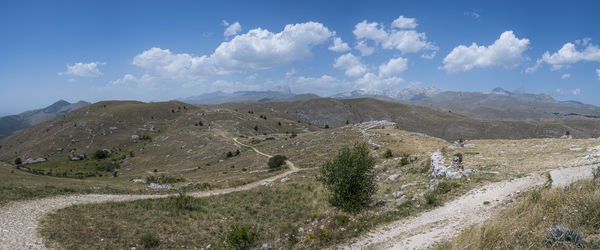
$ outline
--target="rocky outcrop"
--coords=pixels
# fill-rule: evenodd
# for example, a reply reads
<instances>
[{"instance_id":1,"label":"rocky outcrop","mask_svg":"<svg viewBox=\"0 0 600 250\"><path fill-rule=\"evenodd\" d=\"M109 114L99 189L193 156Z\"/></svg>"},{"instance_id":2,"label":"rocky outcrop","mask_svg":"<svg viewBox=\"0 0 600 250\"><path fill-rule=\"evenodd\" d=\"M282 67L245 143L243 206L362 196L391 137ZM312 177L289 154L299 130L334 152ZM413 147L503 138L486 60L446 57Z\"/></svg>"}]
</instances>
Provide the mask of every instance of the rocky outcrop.
<instances>
[{"instance_id":1,"label":"rocky outcrop","mask_svg":"<svg viewBox=\"0 0 600 250\"><path fill-rule=\"evenodd\" d=\"M462 161L462 155L458 154L454 155L452 164L449 166L444 166L443 156L441 152L437 151L432 154L430 158L433 171L431 175L433 177L444 177L450 179L459 179L463 177L468 176L470 172L469 170L465 170Z\"/></svg>"}]
</instances>

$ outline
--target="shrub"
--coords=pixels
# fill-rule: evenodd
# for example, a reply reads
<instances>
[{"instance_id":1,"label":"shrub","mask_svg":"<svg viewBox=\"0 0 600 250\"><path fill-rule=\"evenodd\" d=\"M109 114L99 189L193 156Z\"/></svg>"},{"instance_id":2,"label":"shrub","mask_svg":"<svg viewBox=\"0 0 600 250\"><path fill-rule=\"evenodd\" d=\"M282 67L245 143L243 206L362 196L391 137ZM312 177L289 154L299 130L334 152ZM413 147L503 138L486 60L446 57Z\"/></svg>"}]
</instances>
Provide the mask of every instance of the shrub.
<instances>
[{"instance_id":1,"label":"shrub","mask_svg":"<svg viewBox=\"0 0 600 250\"><path fill-rule=\"evenodd\" d=\"M145 178L147 183L166 184L170 184L184 181L185 179L177 177L170 176L164 175L157 176L151 175L152 176L148 176Z\"/></svg>"},{"instance_id":2,"label":"shrub","mask_svg":"<svg viewBox=\"0 0 600 250\"><path fill-rule=\"evenodd\" d=\"M596 179L600 177L600 167L597 167L593 169L593 178Z\"/></svg>"},{"instance_id":3,"label":"shrub","mask_svg":"<svg viewBox=\"0 0 600 250\"><path fill-rule=\"evenodd\" d=\"M276 155L272 157L271 157L268 162L268 165L270 169L277 169L281 167L285 162L287 159L287 157L280 155Z\"/></svg>"},{"instance_id":4,"label":"shrub","mask_svg":"<svg viewBox=\"0 0 600 250\"><path fill-rule=\"evenodd\" d=\"M184 192L180 192L179 195L174 198L174 204L177 209L182 210L194 211L199 209L198 205L195 203L193 198L189 196Z\"/></svg>"},{"instance_id":5,"label":"shrub","mask_svg":"<svg viewBox=\"0 0 600 250\"><path fill-rule=\"evenodd\" d=\"M143 140L145 140L152 141L152 140L151 136L147 135L143 135L138 139Z\"/></svg>"},{"instance_id":6,"label":"shrub","mask_svg":"<svg viewBox=\"0 0 600 250\"><path fill-rule=\"evenodd\" d=\"M384 158L392 158L393 156L393 154L391 150L389 149L387 149L384 154L383 153Z\"/></svg>"},{"instance_id":7,"label":"shrub","mask_svg":"<svg viewBox=\"0 0 600 250\"><path fill-rule=\"evenodd\" d=\"M21 165L22 163L22 159L20 158L16 158L14 162L16 165Z\"/></svg>"},{"instance_id":8,"label":"shrub","mask_svg":"<svg viewBox=\"0 0 600 250\"><path fill-rule=\"evenodd\" d=\"M437 196L437 193L434 191L430 192L429 192L424 195L425 200L425 204L429 207L435 207L441 205L441 202Z\"/></svg>"},{"instance_id":9,"label":"shrub","mask_svg":"<svg viewBox=\"0 0 600 250\"><path fill-rule=\"evenodd\" d=\"M108 157L108 152L105 151L100 149L100 150L95 151L95 153L93 155L94 158L97 159L103 159Z\"/></svg>"},{"instance_id":10,"label":"shrub","mask_svg":"<svg viewBox=\"0 0 600 250\"><path fill-rule=\"evenodd\" d=\"M234 156L232 152L230 151L226 153L226 157L229 158L233 157Z\"/></svg>"},{"instance_id":11,"label":"shrub","mask_svg":"<svg viewBox=\"0 0 600 250\"><path fill-rule=\"evenodd\" d=\"M258 233L253 230L251 226L247 225L232 225L231 230L227 234L225 240L226 244L231 248L240 249L250 249L254 246Z\"/></svg>"},{"instance_id":12,"label":"shrub","mask_svg":"<svg viewBox=\"0 0 600 250\"><path fill-rule=\"evenodd\" d=\"M326 162L320 170L319 182L320 180L330 192L329 199L329 203L333 206L342 209L343 211L356 213L368 206L372 201L372 196L376 191L375 175L374 170L375 159L369 155L368 147L366 143L360 143L354 145L353 149L345 147L341 151L336 157Z\"/></svg>"},{"instance_id":13,"label":"shrub","mask_svg":"<svg viewBox=\"0 0 600 250\"><path fill-rule=\"evenodd\" d=\"M548 243L553 245L560 242L565 243L570 243L578 247L582 246L581 234L577 231L561 226L555 226L549 230L546 240Z\"/></svg>"},{"instance_id":14,"label":"shrub","mask_svg":"<svg viewBox=\"0 0 600 250\"><path fill-rule=\"evenodd\" d=\"M158 246L159 245L159 241L155 234L150 232L147 232L142 234L141 241L144 248L153 248Z\"/></svg>"},{"instance_id":15,"label":"shrub","mask_svg":"<svg viewBox=\"0 0 600 250\"><path fill-rule=\"evenodd\" d=\"M410 155L405 153L402 156L400 163L400 166L404 166L410 164L410 160L409 159Z\"/></svg>"}]
</instances>

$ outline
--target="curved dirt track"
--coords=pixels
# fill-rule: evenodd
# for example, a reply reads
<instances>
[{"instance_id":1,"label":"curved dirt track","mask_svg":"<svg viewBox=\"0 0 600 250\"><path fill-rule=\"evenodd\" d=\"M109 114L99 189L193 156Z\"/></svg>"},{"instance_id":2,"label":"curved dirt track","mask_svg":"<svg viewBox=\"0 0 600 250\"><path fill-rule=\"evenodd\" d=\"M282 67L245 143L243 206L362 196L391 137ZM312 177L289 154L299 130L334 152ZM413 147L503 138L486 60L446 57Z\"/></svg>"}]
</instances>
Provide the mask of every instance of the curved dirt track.
<instances>
[{"instance_id":1,"label":"curved dirt track","mask_svg":"<svg viewBox=\"0 0 600 250\"><path fill-rule=\"evenodd\" d=\"M409 218L398 221L377 229L364 236L360 237L349 245L342 248L349 249L431 249L436 242L457 236L466 227L483 222L499 212L503 205L510 200L518 193L527 191L545 184L547 180L545 173L535 173L528 176L511 180L492 183L470 191L464 195L440 207ZM574 181L591 177L591 169L599 165L589 165L587 166L557 169L550 171L553 181L563 186Z\"/></svg>"},{"instance_id":2,"label":"curved dirt track","mask_svg":"<svg viewBox=\"0 0 600 250\"><path fill-rule=\"evenodd\" d=\"M16 202L12 202L0 208L0 249L46 249L41 238L37 232L38 222L44 215L53 211L73 205L108 202L129 201L143 199L165 198L176 194L156 195L119 195L97 194L90 194L88 195L77 195L52 197L34 200ZM204 197L225 194L240 191L248 190L259 186L266 182L271 182L296 172L300 170L291 162L286 160L289 169L283 173L258 181L237 187L210 191L189 193L188 195L195 197ZM251 146L240 143L236 138L232 138L236 143L246 147L250 148L259 154L270 158L272 156L262 152Z\"/></svg>"}]
</instances>

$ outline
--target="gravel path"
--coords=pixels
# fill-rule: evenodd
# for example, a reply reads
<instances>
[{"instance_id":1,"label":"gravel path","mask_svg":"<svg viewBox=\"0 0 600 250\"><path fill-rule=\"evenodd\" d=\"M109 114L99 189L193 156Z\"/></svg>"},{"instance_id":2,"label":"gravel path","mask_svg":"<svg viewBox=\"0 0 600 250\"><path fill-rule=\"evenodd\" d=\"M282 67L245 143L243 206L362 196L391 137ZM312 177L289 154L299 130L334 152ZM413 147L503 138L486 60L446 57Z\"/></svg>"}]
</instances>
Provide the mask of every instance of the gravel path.
<instances>
[{"instance_id":1,"label":"gravel path","mask_svg":"<svg viewBox=\"0 0 600 250\"><path fill-rule=\"evenodd\" d=\"M466 227L483 222L499 212L503 205L518 193L528 191L545 183L547 179L545 173L537 173L528 176L507 181L492 183L477 189L471 190L459 198L440 207L410 218L404 219L379 228L356 240L343 248L348 249L423 249L432 248L436 242L457 236ZM553 179L553 186L563 186L578 180L592 177L591 170L599 165L591 165L587 166L558 169L550 172ZM483 204L486 200L490 204Z\"/></svg>"},{"instance_id":2,"label":"gravel path","mask_svg":"<svg viewBox=\"0 0 600 250\"><path fill-rule=\"evenodd\" d=\"M26 201L12 202L0 208L0 249L46 249L41 238L37 232L38 224L39 220L45 215L53 211L73 205L84 204L108 202L129 201L143 199L163 198L176 195L175 194L159 195L115 195L91 194L87 195L60 196ZM300 170L291 162L285 161L289 168L286 172L258 181L237 187L203 192L188 193L188 195L195 197L204 197L224 194L251 189L294 173ZM240 145L253 149L256 153L270 158L272 156L262 152L251 146L240 143L235 137L233 140Z\"/></svg>"}]
</instances>

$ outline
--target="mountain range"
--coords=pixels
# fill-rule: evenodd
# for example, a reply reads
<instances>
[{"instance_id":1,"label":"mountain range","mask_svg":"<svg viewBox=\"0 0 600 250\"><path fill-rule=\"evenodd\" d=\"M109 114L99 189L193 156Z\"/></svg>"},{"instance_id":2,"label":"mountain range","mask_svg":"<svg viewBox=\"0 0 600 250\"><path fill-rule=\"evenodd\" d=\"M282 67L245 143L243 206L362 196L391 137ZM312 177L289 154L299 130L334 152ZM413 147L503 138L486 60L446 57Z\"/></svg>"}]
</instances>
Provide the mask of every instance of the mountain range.
<instances>
[{"instance_id":1,"label":"mountain range","mask_svg":"<svg viewBox=\"0 0 600 250\"><path fill-rule=\"evenodd\" d=\"M70 103L64 100L60 100L47 107L40 109L28 111L19 114L0 117L0 138L6 137L14 132L57 117L77 109L91 104L85 101L81 101L74 103Z\"/></svg>"}]
</instances>

